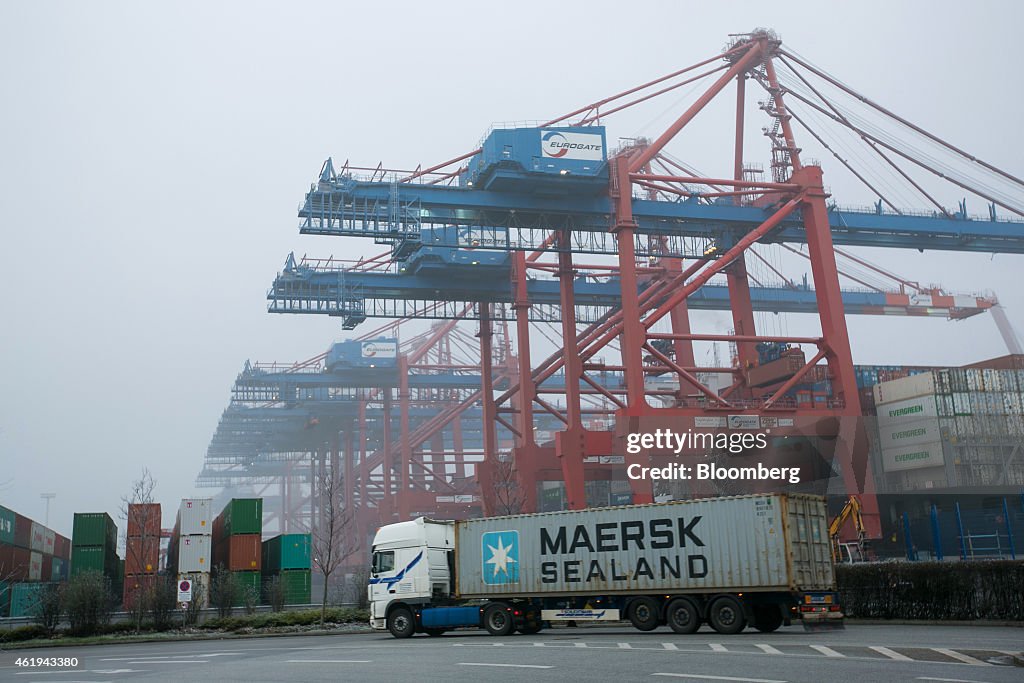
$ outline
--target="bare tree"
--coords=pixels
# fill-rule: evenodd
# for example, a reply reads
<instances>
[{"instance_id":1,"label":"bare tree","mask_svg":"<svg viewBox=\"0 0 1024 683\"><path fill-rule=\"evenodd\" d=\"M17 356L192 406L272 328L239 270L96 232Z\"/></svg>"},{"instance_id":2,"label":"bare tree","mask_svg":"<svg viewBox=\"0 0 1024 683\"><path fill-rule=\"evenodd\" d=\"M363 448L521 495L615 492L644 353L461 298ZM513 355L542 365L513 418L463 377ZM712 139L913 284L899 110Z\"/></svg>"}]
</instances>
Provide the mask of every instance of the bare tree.
<instances>
[{"instance_id":1,"label":"bare tree","mask_svg":"<svg viewBox=\"0 0 1024 683\"><path fill-rule=\"evenodd\" d=\"M324 578L324 588L321 613L321 624L325 622L328 597L328 585L331 574L343 564L345 560L357 550L359 544L351 511L344 503L340 478L328 469L314 468L313 498L319 508L314 518L311 538L312 542L313 562Z\"/></svg>"},{"instance_id":2,"label":"bare tree","mask_svg":"<svg viewBox=\"0 0 1024 683\"><path fill-rule=\"evenodd\" d=\"M511 456L506 454L498 456L492 467L492 484L496 515L513 515L522 513L525 499L522 487L515 469Z\"/></svg>"},{"instance_id":3,"label":"bare tree","mask_svg":"<svg viewBox=\"0 0 1024 683\"><path fill-rule=\"evenodd\" d=\"M159 529L161 521L157 509L153 506L154 500L153 493L156 483L148 469L144 467L140 478L134 481L128 494L121 498L120 518L126 522L124 534L126 567L140 569L145 576L137 585L133 595L125 595L125 605L132 617L137 634L141 629L143 618L149 609L154 596L157 567L151 562L147 567L147 560L159 555L160 534ZM153 532L154 525L158 531Z\"/></svg>"}]
</instances>

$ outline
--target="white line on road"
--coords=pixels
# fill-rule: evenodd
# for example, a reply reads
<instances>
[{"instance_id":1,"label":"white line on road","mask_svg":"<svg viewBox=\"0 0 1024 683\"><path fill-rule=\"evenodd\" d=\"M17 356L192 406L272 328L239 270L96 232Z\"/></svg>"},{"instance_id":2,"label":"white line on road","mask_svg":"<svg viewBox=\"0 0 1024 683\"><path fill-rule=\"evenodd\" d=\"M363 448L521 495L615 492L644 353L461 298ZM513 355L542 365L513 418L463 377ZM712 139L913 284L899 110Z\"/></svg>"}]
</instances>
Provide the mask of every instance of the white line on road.
<instances>
[{"instance_id":1,"label":"white line on road","mask_svg":"<svg viewBox=\"0 0 1024 683\"><path fill-rule=\"evenodd\" d=\"M209 664L209 660L179 660L133 660L126 663L131 664L170 664L174 665L181 664Z\"/></svg>"},{"instance_id":2,"label":"white line on road","mask_svg":"<svg viewBox=\"0 0 1024 683\"><path fill-rule=\"evenodd\" d=\"M947 683L986 683L982 681L964 679L940 678L935 677L918 677L917 680L932 681L942 682Z\"/></svg>"},{"instance_id":3,"label":"white line on road","mask_svg":"<svg viewBox=\"0 0 1024 683\"><path fill-rule=\"evenodd\" d=\"M899 661L914 661L913 659L883 646L869 646L870 649L891 659Z\"/></svg>"},{"instance_id":4,"label":"white line on road","mask_svg":"<svg viewBox=\"0 0 1024 683\"><path fill-rule=\"evenodd\" d=\"M843 657L846 656L827 646L821 645L809 645L810 648L815 650L821 653L827 657Z\"/></svg>"},{"instance_id":5,"label":"white line on road","mask_svg":"<svg viewBox=\"0 0 1024 683\"><path fill-rule=\"evenodd\" d=\"M553 666L547 665L514 664L494 663L485 663L461 662L456 665L467 666L498 667L509 668L549 669L555 668Z\"/></svg>"},{"instance_id":6,"label":"white line on road","mask_svg":"<svg viewBox=\"0 0 1024 683\"><path fill-rule=\"evenodd\" d=\"M657 673L653 673L652 676L659 676L706 680L733 681L747 683L788 683L783 680L761 679L736 677L716 676L704 674Z\"/></svg>"},{"instance_id":7,"label":"white line on road","mask_svg":"<svg viewBox=\"0 0 1024 683\"><path fill-rule=\"evenodd\" d=\"M204 657L208 657L231 656L236 656L246 654L242 652L217 652L219 653L201 654L197 656Z\"/></svg>"},{"instance_id":8,"label":"white line on road","mask_svg":"<svg viewBox=\"0 0 1024 683\"><path fill-rule=\"evenodd\" d=\"M678 647L673 643L662 643L662 645L663 649L668 650L678 650Z\"/></svg>"},{"instance_id":9,"label":"white line on road","mask_svg":"<svg viewBox=\"0 0 1024 683\"><path fill-rule=\"evenodd\" d=\"M620 649L632 649L632 646L628 643L623 642L619 642L616 646Z\"/></svg>"},{"instance_id":10,"label":"white line on road","mask_svg":"<svg viewBox=\"0 0 1024 683\"><path fill-rule=\"evenodd\" d=\"M959 661L966 664L976 665L991 666L989 663L951 649L943 648L930 648L934 651Z\"/></svg>"},{"instance_id":11,"label":"white line on road","mask_svg":"<svg viewBox=\"0 0 1024 683\"><path fill-rule=\"evenodd\" d=\"M779 650L771 645L767 644L755 644L756 647L760 649L767 654L776 655L782 655L783 653Z\"/></svg>"},{"instance_id":12,"label":"white line on road","mask_svg":"<svg viewBox=\"0 0 1024 683\"><path fill-rule=\"evenodd\" d=\"M287 663L312 663L316 664L333 663L372 663L372 660L286 660Z\"/></svg>"},{"instance_id":13,"label":"white line on road","mask_svg":"<svg viewBox=\"0 0 1024 683\"><path fill-rule=\"evenodd\" d=\"M170 659L170 656L156 656L142 655L138 655L134 657L101 658L99 661L125 661L134 660L142 658L149 660L166 659ZM190 655L178 655L181 656L192 656Z\"/></svg>"},{"instance_id":14,"label":"white line on road","mask_svg":"<svg viewBox=\"0 0 1024 683\"><path fill-rule=\"evenodd\" d=\"M579 648L586 648L588 647L587 643L583 642L576 642L575 644L574 642L574 647Z\"/></svg>"},{"instance_id":15,"label":"white line on road","mask_svg":"<svg viewBox=\"0 0 1024 683\"><path fill-rule=\"evenodd\" d=\"M715 652L728 652L727 648L723 645L718 643L708 643L710 649Z\"/></svg>"},{"instance_id":16,"label":"white line on road","mask_svg":"<svg viewBox=\"0 0 1024 683\"><path fill-rule=\"evenodd\" d=\"M83 669L71 669L73 670L51 671L28 671L14 672L18 675L36 675L55 674L78 673L83 673Z\"/></svg>"}]
</instances>

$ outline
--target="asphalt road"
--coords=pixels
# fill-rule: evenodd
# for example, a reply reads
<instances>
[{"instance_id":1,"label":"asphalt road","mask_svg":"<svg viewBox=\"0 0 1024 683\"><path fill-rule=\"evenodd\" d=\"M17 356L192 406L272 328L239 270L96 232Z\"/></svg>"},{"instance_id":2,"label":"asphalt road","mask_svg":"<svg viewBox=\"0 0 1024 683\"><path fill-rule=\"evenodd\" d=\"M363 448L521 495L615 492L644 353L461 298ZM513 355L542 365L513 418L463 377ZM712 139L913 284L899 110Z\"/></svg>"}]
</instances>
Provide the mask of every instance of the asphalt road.
<instances>
[{"instance_id":1,"label":"asphalt road","mask_svg":"<svg viewBox=\"0 0 1024 683\"><path fill-rule=\"evenodd\" d=\"M892 681L954 683L1024 682L1024 668L1013 666L1006 654L1024 649L1024 628L994 627L851 625L844 631L805 633L801 627L784 628L770 635L752 631L724 637L705 628L690 636L677 635L664 628L647 634L623 627L557 628L532 636L493 637L481 631L458 631L435 638L421 635L401 642L384 633L93 646L0 651L0 680L27 683L94 681L314 681L566 681L692 681L748 683L857 682ZM16 658L78 657L78 666L17 666Z\"/></svg>"}]
</instances>

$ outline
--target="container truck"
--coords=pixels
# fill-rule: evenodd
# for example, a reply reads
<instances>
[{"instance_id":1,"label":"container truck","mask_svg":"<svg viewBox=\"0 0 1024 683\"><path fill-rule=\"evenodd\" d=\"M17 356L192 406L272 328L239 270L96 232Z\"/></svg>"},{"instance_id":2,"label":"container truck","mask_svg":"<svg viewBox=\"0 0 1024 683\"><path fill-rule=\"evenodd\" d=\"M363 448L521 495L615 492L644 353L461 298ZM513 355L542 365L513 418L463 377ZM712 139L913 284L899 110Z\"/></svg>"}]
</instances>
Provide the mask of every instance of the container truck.
<instances>
[{"instance_id":1,"label":"container truck","mask_svg":"<svg viewBox=\"0 0 1024 683\"><path fill-rule=\"evenodd\" d=\"M369 593L372 627L402 639L420 632L435 636L455 627L480 627L495 635L538 632L551 622L628 620L635 628L646 632L667 624L675 633L693 633L705 622L721 634L737 634L749 625L768 633L798 618L807 626L841 627L843 616L835 583L824 497L790 494L767 494L442 522L425 518L383 526L374 535Z\"/></svg>"}]
</instances>

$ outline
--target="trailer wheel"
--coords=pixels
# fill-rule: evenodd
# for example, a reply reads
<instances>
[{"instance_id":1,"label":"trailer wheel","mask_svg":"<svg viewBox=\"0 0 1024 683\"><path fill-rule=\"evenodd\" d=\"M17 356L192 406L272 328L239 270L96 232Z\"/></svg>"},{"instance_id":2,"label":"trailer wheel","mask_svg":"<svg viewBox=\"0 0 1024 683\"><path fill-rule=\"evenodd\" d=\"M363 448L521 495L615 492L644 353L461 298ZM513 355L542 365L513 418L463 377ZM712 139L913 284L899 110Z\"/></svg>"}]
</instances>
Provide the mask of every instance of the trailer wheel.
<instances>
[{"instance_id":1,"label":"trailer wheel","mask_svg":"<svg viewBox=\"0 0 1024 683\"><path fill-rule=\"evenodd\" d=\"M500 636L505 636L510 634L514 629L514 623L510 609L503 604L498 603L488 607L484 614L484 624L485 628L491 635Z\"/></svg>"},{"instance_id":2,"label":"trailer wheel","mask_svg":"<svg viewBox=\"0 0 1024 683\"><path fill-rule=\"evenodd\" d=\"M528 621L523 623L518 629L521 634L528 635L532 635L540 632L543 628L543 623L538 620L536 621Z\"/></svg>"},{"instance_id":3,"label":"trailer wheel","mask_svg":"<svg viewBox=\"0 0 1024 683\"><path fill-rule=\"evenodd\" d=\"M772 632L778 629L783 623L783 616L781 611L777 605L762 605L755 608L754 613L754 627L761 632Z\"/></svg>"},{"instance_id":4,"label":"trailer wheel","mask_svg":"<svg viewBox=\"0 0 1024 683\"><path fill-rule=\"evenodd\" d=\"M643 597L631 602L629 609L629 619L632 625L637 629L641 631L651 631L658 627L659 623L659 607L656 601L650 598Z\"/></svg>"},{"instance_id":5,"label":"trailer wheel","mask_svg":"<svg viewBox=\"0 0 1024 683\"><path fill-rule=\"evenodd\" d=\"M747 624L742 605L739 600L731 596L723 596L716 599L711 605L709 611L709 621L716 632L726 635L736 634L742 631Z\"/></svg>"},{"instance_id":6,"label":"trailer wheel","mask_svg":"<svg viewBox=\"0 0 1024 683\"><path fill-rule=\"evenodd\" d=\"M681 634L691 634L695 632L699 629L701 622L699 613L692 601L685 598L677 598L670 603L667 609L666 614L667 621L672 630L676 633Z\"/></svg>"},{"instance_id":7,"label":"trailer wheel","mask_svg":"<svg viewBox=\"0 0 1024 683\"><path fill-rule=\"evenodd\" d=\"M445 633L445 629L439 628L428 628L423 631L428 635L434 637L440 636Z\"/></svg>"},{"instance_id":8,"label":"trailer wheel","mask_svg":"<svg viewBox=\"0 0 1024 683\"><path fill-rule=\"evenodd\" d=\"M397 607L387 616L387 624L389 632L396 638L407 638L413 635L415 631L415 621L412 613L408 608L402 607Z\"/></svg>"}]
</instances>

